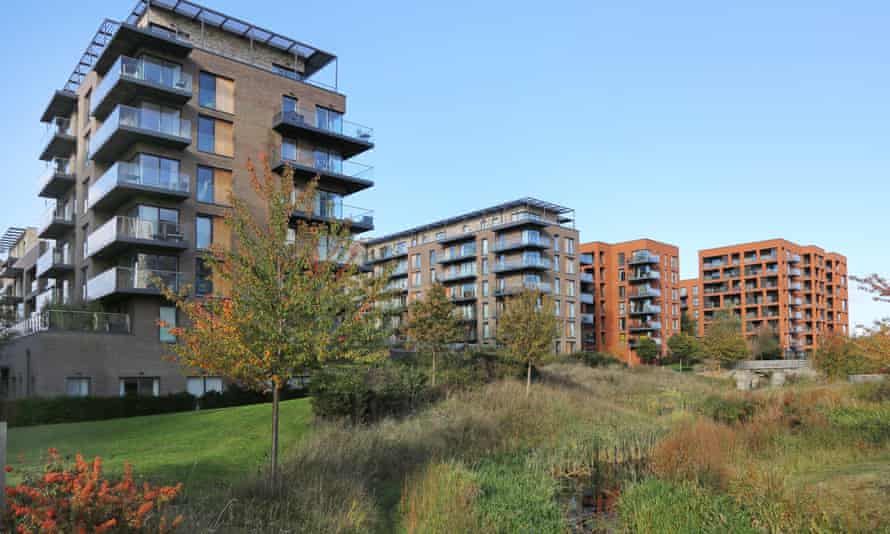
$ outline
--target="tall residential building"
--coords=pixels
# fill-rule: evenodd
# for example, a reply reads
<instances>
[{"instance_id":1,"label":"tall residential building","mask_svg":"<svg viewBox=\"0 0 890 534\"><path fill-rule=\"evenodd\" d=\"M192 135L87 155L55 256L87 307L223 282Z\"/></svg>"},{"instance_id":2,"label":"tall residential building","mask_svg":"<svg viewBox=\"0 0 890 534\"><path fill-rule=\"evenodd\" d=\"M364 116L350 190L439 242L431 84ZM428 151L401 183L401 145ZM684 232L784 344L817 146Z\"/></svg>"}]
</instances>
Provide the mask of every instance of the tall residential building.
<instances>
[{"instance_id":1,"label":"tall residential building","mask_svg":"<svg viewBox=\"0 0 890 534\"><path fill-rule=\"evenodd\" d=\"M777 333L787 356L807 356L817 347L819 336L832 331L847 335L849 331L847 270L846 257L811 245L802 246L783 239L774 239L701 250L699 254L702 302L699 332L702 336L718 310L729 310L743 321L745 334L750 338L763 328Z\"/></svg>"},{"instance_id":2,"label":"tall residential building","mask_svg":"<svg viewBox=\"0 0 890 534\"><path fill-rule=\"evenodd\" d=\"M690 333L698 336L698 330L697 326L701 319L701 312L702 292L700 279L696 278L692 279L681 279L678 285L680 296L680 301L681 317L684 313L689 320L695 323L695 331Z\"/></svg>"},{"instance_id":3,"label":"tall residential building","mask_svg":"<svg viewBox=\"0 0 890 534\"><path fill-rule=\"evenodd\" d=\"M336 55L187 0L140 0L123 22L104 20L63 88L54 92L41 118L49 130L40 158L48 163L38 185L49 207L37 231L42 243L35 262L20 258L23 288L19 332L25 336L5 348L0 364L4 373L28 384L28 394L153 395L186 390L196 393L221 387L221 379L183 370L160 359L173 336L157 322L177 324L177 311L158 294L156 278L175 288L188 283L196 298L225 292L203 261L204 251L214 243L232 247L232 237L223 220L232 194L243 199L260 213L259 201L248 180L248 161L267 153L274 172L293 167L296 189L320 175L319 189L312 213L294 213L294 219L349 221L355 233L373 229L371 212L346 206L343 198L372 186L371 169L350 159L373 148L371 129L344 120L346 97L336 89ZM81 311L44 313L48 303L76 305ZM333 86L317 81L333 72Z\"/></svg>"},{"instance_id":4,"label":"tall residential building","mask_svg":"<svg viewBox=\"0 0 890 534\"><path fill-rule=\"evenodd\" d=\"M495 345L498 319L504 306L505 298L525 288L538 289L553 297L557 314L561 319L560 336L554 348L557 352L574 352L580 349L581 303L593 299L580 285L581 254L578 248L578 233L574 228L574 210L532 198L524 198L366 241L366 263L379 273L391 270L389 287L394 295L388 305L393 326L397 332L404 324L409 302L421 298L432 284L438 282L444 285L460 316L467 325L466 341L472 344Z\"/></svg>"},{"instance_id":5,"label":"tall residential building","mask_svg":"<svg viewBox=\"0 0 890 534\"><path fill-rule=\"evenodd\" d=\"M594 303L586 303L582 312L588 319L584 326L584 346L586 350L614 353L632 364L640 363L634 351L642 337L652 338L660 346L663 355L667 353L667 338L680 331L679 252L676 246L648 239L640 239L613 244L596 242L581 244L581 252L592 256L592 264L582 268L595 289Z\"/></svg>"}]
</instances>

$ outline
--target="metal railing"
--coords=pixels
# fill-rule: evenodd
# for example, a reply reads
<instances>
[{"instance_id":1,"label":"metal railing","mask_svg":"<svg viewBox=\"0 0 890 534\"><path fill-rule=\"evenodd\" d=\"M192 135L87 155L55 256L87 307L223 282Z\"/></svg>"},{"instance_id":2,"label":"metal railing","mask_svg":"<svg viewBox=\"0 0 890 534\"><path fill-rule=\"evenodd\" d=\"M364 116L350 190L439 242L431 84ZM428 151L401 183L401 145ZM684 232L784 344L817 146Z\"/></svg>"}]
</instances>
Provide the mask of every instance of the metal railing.
<instances>
[{"instance_id":1,"label":"metal railing","mask_svg":"<svg viewBox=\"0 0 890 534\"><path fill-rule=\"evenodd\" d=\"M73 123L70 118L57 116L51 119L49 123L47 123L47 131L45 137L47 141L54 136L74 136Z\"/></svg>"},{"instance_id":2,"label":"metal railing","mask_svg":"<svg viewBox=\"0 0 890 534\"><path fill-rule=\"evenodd\" d=\"M16 336L27 336L50 331L66 331L111 334L127 334L131 332L129 315L125 314L68 310L46 310L34 314L30 317L17 323L8 330Z\"/></svg>"},{"instance_id":3,"label":"metal railing","mask_svg":"<svg viewBox=\"0 0 890 534\"><path fill-rule=\"evenodd\" d=\"M628 263L629 265L651 263L660 263L660 256L656 254L653 254L648 251L642 251L640 252L633 253Z\"/></svg>"},{"instance_id":4,"label":"metal railing","mask_svg":"<svg viewBox=\"0 0 890 534\"><path fill-rule=\"evenodd\" d=\"M538 268L549 269L551 266L551 261L546 258L533 258L523 258L516 260L511 260L498 262L494 265L493 270L495 272L502 272L527 268Z\"/></svg>"},{"instance_id":5,"label":"metal railing","mask_svg":"<svg viewBox=\"0 0 890 534\"><path fill-rule=\"evenodd\" d=\"M87 299L94 300L120 291L145 290L160 290L162 286L177 292L182 285L183 274L177 271L168 271L145 268L138 264L134 267L114 267L98 275L87 282Z\"/></svg>"},{"instance_id":6,"label":"metal railing","mask_svg":"<svg viewBox=\"0 0 890 534\"><path fill-rule=\"evenodd\" d=\"M150 60L140 59L124 56L120 56L115 62L95 90L91 98L91 113L95 112L96 108L103 102L110 91L120 79L148 82L154 85L191 94L192 90L192 76L188 73L162 65Z\"/></svg>"},{"instance_id":7,"label":"metal railing","mask_svg":"<svg viewBox=\"0 0 890 534\"><path fill-rule=\"evenodd\" d=\"M526 281L519 284L512 284L506 285L496 288L495 293L497 295L507 295L520 292L527 289L527 290L540 291L543 293L550 293L552 289L551 283Z\"/></svg>"},{"instance_id":8,"label":"metal railing","mask_svg":"<svg viewBox=\"0 0 890 534\"><path fill-rule=\"evenodd\" d=\"M661 307L658 305L647 304L642 306L630 306L630 314L657 314L661 313Z\"/></svg>"},{"instance_id":9,"label":"metal railing","mask_svg":"<svg viewBox=\"0 0 890 534\"><path fill-rule=\"evenodd\" d=\"M59 247L51 246L44 253L39 256L36 265L36 272L38 277L45 273L54 265L72 265L72 259L69 248L65 247Z\"/></svg>"},{"instance_id":10,"label":"metal railing","mask_svg":"<svg viewBox=\"0 0 890 534\"><path fill-rule=\"evenodd\" d=\"M95 154L118 129L122 127L135 128L180 138L190 141L192 136L191 122L178 116L167 116L162 113L153 112L140 108L123 105L118 105L108 117L96 133L90 144L91 148L91 159Z\"/></svg>"},{"instance_id":11,"label":"metal railing","mask_svg":"<svg viewBox=\"0 0 890 534\"><path fill-rule=\"evenodd\" d=\"M89 205L90 209L100 200L119 185L131 185L153 187L177 193L190 193L190 179L188 175L177 172L172 172L168 170L154 169L136 162L117 162L104 173L101 178L91 185L88 193Z\"/></svg>"},{"instance_id":12,"label":"metal railing","mask_svg":"<svg viewBox=\"0 0 890 534\"><path fill-rule=\"evenodd\" d=\"M124 216L115 216L87 237L87 257L91 256L113 242L123 238L158 241L173 243L181 243L184 239L183 231L180 224L166 221L156 221Z\"/></svg>"},{"instance_id":13,"label":"metal railing","mask_svg":"<svg viewBox=\"0 0 890 534\"><path fill-rule=\"evenodd\" d=\"M507 238L505 237L497 239L492 248L495 252L528 246L538 246L548 248L552 245L553 241L549 237L539 236L535 237L530 235L525 235L523 236Z\"/></svg>"},{"instance_id":14,"label":"metal railing","mask_svg":"<svg viewBox=\"0 0 890 534\"><path fill-rule=\"evenodd\" d=\"M57 175L66 175L70 176L74 174L73 161L72 159L59 157L55 157L47 163L46 170L39 179L39 185L41 190L44 187Z\"/></svg>"},{"instance_id":15,"label":"metal railing","mask_svg":"<svg viewBox=\"0 0 890 534\"><path fill-rule=\"evenodd\" d=\"M41 225L41 232L55 222L74 223L74 212L73 207L70 203L66 203L60 206L54 201L51 206L43 213Z\"/></svg>"},{"instance_id":16,"label":"metal railing","mask_svg":"<svg viewBox=\"0 0 890 534\"><path fill-rule=\"evenodd\" d=\"M472 264L473 268L468 270L460 269L454 270L450 270L442 274L440 278L441 282L446 282L463 279L475 277L477 276L477 271L474 264Z\"/></svg>"},{"instance_id":17,"label":"metal railing","mask_svg":"<svg viewBox=\"0 0 890 534\"><path fill-rule=\"evenodd\" d=\"M374 172L373 167L350 160L345 160L328 152L307 149L292 143L282 143L280 151L280 162L287 164L290 163L307 167L326 173L364 180L372 180Z\"/></svg>"},{"instance_id":18,"label":"metal railing","mask_svg":"<svg viewBox=\"0 0 890 534\"><path fill-rule=\"evenodd\" d=\"M373 129L369 127L343 119L341 114L324 108L320 109L316 107L312 109L299 105L293 110L279 111L274 118L274 123L283 122L294 125L305 125L339 135L369 143L373 142Z\"/></svg>"}]
</instances>

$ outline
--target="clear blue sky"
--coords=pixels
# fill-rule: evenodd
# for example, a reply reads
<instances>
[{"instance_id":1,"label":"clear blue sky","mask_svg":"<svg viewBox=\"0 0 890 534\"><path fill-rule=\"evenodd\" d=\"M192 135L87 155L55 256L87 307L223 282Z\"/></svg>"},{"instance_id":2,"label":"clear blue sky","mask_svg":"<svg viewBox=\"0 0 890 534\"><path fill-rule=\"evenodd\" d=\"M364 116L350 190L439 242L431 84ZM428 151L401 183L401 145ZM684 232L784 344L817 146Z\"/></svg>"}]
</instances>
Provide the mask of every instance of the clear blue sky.
<instances>
[{"instance_id":1,"label":"clear blue sky","mask_svg":"<svg viewBox=\"0 0 890 534\"><path fill-rule=\"evenodd\" d=\"M890 272L890 32L890 3L875 0L858 2L753 0L733 6L711 1L514 1L388 2L309 0L202 0L207 5L339 54L341 88L349 97L349 119L374 127L378 148L363 159L376 167L376 187L353 197L352 203L375 210L378 235L525 195L575 207L582 240L613 241L651 236L680 246L683 276L695 276L697 249L779 236L847 254L851 273ZM3 12L2 101L7 103L2 123L5 170L0 226L36 224L42 203L35 195L43 128L37 120L53 90L60 87L103 17L123 18L134 2L125 0L15 2ZM851 295L853 324L890 314L890 306L873 303L863 294Z\"/></svg>"}]
</instances>

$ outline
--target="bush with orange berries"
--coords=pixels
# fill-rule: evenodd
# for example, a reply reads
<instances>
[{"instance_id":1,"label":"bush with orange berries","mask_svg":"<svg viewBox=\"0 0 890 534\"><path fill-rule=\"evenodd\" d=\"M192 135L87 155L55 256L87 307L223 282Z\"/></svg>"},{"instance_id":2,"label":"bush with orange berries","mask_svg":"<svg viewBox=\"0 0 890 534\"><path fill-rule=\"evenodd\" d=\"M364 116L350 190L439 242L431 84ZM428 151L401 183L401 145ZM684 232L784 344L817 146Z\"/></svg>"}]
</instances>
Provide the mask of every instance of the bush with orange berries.
<instances>
[{"instance_id":1,"label":"bush with orange berries","mask_svg":"<svg viewBox=\"0 0 890 534\"><path fill-rule=\"evenodd\" d=\"M153 487L146 482L141 485L134 483L130 464L126 465L123 477L115 481L103 478L101 458L97 457L90 464L78 453L73 466L65 467L58 451L50 448L48 462L41 477L29 477L17 486L7 488L7 527L20 534L88 534L137 533L168 534L174 531L182 521L182 517L170 518L163 514L163 507L174 499L181 490L181 485Z\"/></svg>"}]
</instances>

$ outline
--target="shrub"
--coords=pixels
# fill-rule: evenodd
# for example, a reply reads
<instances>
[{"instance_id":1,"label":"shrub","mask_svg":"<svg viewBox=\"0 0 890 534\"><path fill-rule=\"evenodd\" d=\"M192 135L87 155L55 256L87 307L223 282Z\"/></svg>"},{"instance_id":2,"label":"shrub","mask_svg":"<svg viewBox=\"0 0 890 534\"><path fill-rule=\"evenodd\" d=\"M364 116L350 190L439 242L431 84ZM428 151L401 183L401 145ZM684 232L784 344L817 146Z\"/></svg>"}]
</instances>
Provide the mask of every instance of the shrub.
<instances>
[{"instance_id":1,"label":"shrub","mask_svg":"<svg viewBox=\"0 0 890 534\"><path fill-rule=\"evenodd\" d=\"M862 374L879 372L881 368L880 364L873 360L866 358L858 347L848 338L839 334L830 334L823 337L820 341L819 347L814 351L812 358L815 367L831 378L840 379L846 379L849 374Z\"/></svg>"},{"instance_id":2,"label":"shrub","mask_svg":"<svg viewBox=\"0 0 890 534\"><path fill-rule=\"evenodd\" d=\"M409 534L420 533L431 533L473 532L479 530L478 520L474 507L480 494L480 488L473 478L473 474L457 461L447 463L434 463L427 466L419 475L407 478L403 488L400 506L403 530Z\"/></svg>"},{"instance_id":3,"label":"shrub","mask_svg":"<svg viewBox=\"0 0 890 534\"><path fill-rule=\"evenodd\" d=\"M605 367L611 365L623 365L624 363L612 354L600 352L588 352L583 352L577 353L576 357L585 364L591 367Z\"/></svg>"},{"instance_id":4,"label":"shrub","mask_svg":"<svg viewBox=\"0 0 890 534\"><path fill-rule=\"evenodd\" d=\"M864 384L856 388L856 396L860 399L869 402L879 403L884 402L890 402L890 381L886 381L881 383L876 383Z\"/></svg>"},{"instance_id":5,"label":"shrub","mask_svg":"<svg viewBox=\"0 0 890 534\"><path fill-rule=\"evenodd\" d=\"M729 476L729 465L738 436L734 429L726 425L716 423L708 419L700 419L691 423L682 423L677 426L660 442L653 448L650 459L652 472L661 478L684 482L693 482L715 488L722 488L726 486Z\"/></svg>"},{"instance_id":6,"label":"shrub","mask_svg":"<svg viewBox=\"0 0 890 534\"><path fill-rule=\"evenodd\" d=\"M187 393L182 393L158 397L138 397L134 396L116 397L73 397L31 398L0 402L0 416L7 421L10 427L15 427L99 420L126 417L152 415L193 410L195 406L195 397Z\"/></svg>"},{"instance_id":7,"label":"shrub","mask_svg":"<svg viewBox=\"0 0 890 534\"><path fill-rule=\"evenodd\" d=\"M829 422L838 429L845 432L853 438L865 440L875 444L880 444L890 440L890 406L884 405L877 406L856 407L852 406L841 407L830 410L827 415Z\"/></svg>"},{"instance_id":8,"label":"shrub","mask_svg":"<svg viewBox=\"0 0 890 534\"><path fill-rule=\"evenodd\" d=\"M50 456L43 475L35 480L27 480L17 486L6 489L8 504L6 521L20 534L111 533L169 533L177 529L183 518L171 519L163 514L163 507L174 499L181 490L181 485L153 487L147 483L140 485L134 484L131 467L127 465L123 476L118 482L102 478L102 461L97 457L90 465L78 453L73 467L65 468L57 451L50 449Z\"/></svg>"},{"instance_id":9,"label":"shrub","mask_svg":"<svg viewBox=\"0 0 890 534\"><path fill-rule=\"evenodd\" d=\"M679 484L653 479L630 486L621 497L618 503L618 514L627 532L664 533L728 533L739 534L760 532L753 525L752 517L730 497L723 495L713 495L699 487L686 483Z\"/></svg>"},{"instance_id":10,"label":"shrub","mask_svg":"<svg viewBox=\"0 0 890 534\"><path fill-rule=\"evenodd\" d=\"M740 398L729 398L713 395L705 398L699 406L699 412L709 417L717 422L731 425L745 422L751 419L755 412L757 407L756 403L752 399Z\"/></svg>"}]
</instances>

